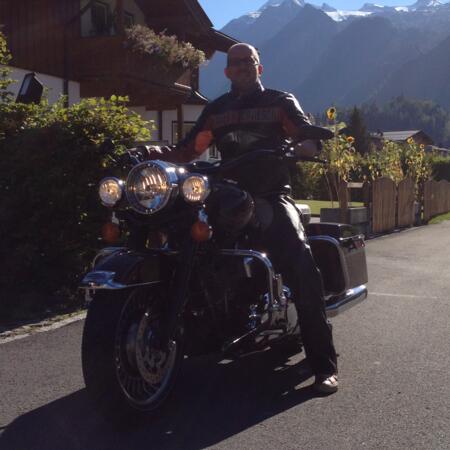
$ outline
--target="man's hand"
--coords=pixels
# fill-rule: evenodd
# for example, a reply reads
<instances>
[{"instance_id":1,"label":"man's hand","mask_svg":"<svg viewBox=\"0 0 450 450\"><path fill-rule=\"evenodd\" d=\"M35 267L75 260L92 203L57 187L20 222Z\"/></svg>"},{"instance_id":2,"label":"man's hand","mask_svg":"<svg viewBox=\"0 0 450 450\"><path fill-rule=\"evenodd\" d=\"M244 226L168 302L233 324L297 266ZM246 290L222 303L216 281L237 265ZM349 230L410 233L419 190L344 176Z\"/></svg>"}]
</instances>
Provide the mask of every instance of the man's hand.
<instances>
[{"instance_id":1,"label":"man's hand","mask_svg":"<svg viewBox=\"0 0 450 450\"><path fill-rule=\"evenodd\" d=\"M298 143L295 147L295 155L298 157L313 157L317 156L320 152L322 147L320 141L312 140L305 140L300 143Z\"/></svg>"}]
</instances>

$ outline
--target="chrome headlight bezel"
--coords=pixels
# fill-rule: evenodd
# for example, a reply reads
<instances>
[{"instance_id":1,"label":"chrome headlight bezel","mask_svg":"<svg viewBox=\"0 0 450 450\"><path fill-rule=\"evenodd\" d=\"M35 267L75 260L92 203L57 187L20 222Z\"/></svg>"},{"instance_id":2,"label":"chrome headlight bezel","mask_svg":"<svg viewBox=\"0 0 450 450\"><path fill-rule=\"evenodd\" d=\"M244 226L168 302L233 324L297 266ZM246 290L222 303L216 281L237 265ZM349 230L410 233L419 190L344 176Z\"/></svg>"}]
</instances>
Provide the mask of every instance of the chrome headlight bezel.
<instances>
[{"instance_id":1,"label":"chrome headlight bezel","mask_svg":"<svg viewBox=\"0 0 450 450\"><path fill-rule=\"evenodd\" d=\"M105 177L100 181L98 190L98 194L100 198L102 204L107 207L111 208L117 205L123 197L125 187L125 183L121 180L115 177ZM117 198L114 202L110 202L106 201L104 195L102 195L102 190L108 181L109 182L117 186L118 192Z\"/></svg>"},{"instance_id":2,"label":"chrome headlight bezel","mask_svg":"<svg viewBox=\"0 0 450 450\"><path fill-rule=\"evenodd\" d=\"M207 177L200 174L192 173L185 177L181 185L180 191L182 196L185 201L191 204L199 204L204 203L211 191L210 183ZM192 183L193 181L197 181L201 183L203 187L203 191L200 195L199 199L191 200L188 195L186 191L188 183Z\"/></svg>"},{"instance_id":3,"label":"chrome headlight bezel","mask_svg":"<svg viewBox=\"0 0 450 450\"><path fill-rule=\"evenodd\" d=\"M135 166L131 170L128 175L125 191L128 202L133 209L140 214L151 215L165 208L169 202L175 198L178 192L178 187L179 177L177 171L177 166L163 161L156 160L154 161L146 161ZM136 182L138 177L142 176L142 172L147 169L152 169L157 173L163 177L167 188L163 198L159 204L155 207L150 208L143 205L137 197L136 192Z\"/></svg>"}]
</instances>

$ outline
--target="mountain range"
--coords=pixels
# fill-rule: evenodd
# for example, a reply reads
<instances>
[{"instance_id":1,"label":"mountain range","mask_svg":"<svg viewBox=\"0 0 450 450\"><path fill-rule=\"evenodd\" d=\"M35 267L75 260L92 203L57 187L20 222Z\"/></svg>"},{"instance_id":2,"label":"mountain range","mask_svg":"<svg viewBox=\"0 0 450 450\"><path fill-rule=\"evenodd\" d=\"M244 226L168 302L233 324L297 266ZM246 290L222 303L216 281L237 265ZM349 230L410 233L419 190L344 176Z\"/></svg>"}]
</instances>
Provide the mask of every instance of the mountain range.
<instances>
[{"instance_id":1,"label":"mountain range","mask_svg":"<svg viewBox=\"0 0 450 450\"><path fill-rule=\"evenodd\" d=\"M325 3L320 7L310 5L301 0L269 0L260 10L232 20L221 31L243 42L248 42L258 48L264 68L263 83L267 87L293 92L299 99L305 110L315 113L321 112L332 104L345 107L374 101L382 103L394 96L403 95L415 98L433 100L450 110L450 4L437 0L419 0L411 6L390 7L367 3L356 11L339 11ZM223 74L226 58L224 54L216 54L206 67L201 70L200 83L201 92L212 99L228 90L228 83Z\"/></svg>"}]
</instances>

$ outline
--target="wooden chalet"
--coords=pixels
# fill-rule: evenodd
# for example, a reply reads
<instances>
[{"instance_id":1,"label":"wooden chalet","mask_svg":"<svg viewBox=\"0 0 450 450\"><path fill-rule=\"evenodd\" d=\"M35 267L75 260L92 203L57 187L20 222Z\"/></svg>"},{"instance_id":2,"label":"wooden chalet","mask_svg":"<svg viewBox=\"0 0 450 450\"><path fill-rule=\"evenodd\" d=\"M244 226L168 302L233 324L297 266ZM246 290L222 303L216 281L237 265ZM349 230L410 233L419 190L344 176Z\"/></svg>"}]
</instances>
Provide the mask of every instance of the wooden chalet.
<instances>
[{"instance_id":1,"label":"wooden chalet","mask_svg":"<svg viewBox=\"0 0 450 450\"><path fill-rule=\"evenodd\" d=\"M156 120L158 140L172 141L164 128L165 121L170 126L176 122L176 135L184 135L184 122L194 122L207 100L198 93L199 70L187 70L174 66L168 71L163 68L160 61L152 55L143 55L133 52L126 44L125 28L140 23L158 32L165 30L166 34L173 34L183 41L192 43L195 47L204 51L208 59L217 51L225 52L237 41L215 30L197 0L0 0L0 21L13 56L11 67L46 75L62 81L62 93L71 96L72 91L79 89L79 97L108 97L113 94L130 96L130 105L148 119ZM165 120L164 113L168 116L172 121ZM71 88L71 83L75 83L75 88Z\"/></svg>"},{"instance_id":2,"label":"wooden chalet","mask_svg":"<svg viewBox=\"0 0 450 450\"><path fill-rule=\"evenodd\" d=\"M422 144L426 146L430 146L434 144L433 139L427 134L421 130L392 131L382 131L378 131L370 134L371 141L374 143L377 148L381 148L383 146L383 142L387 141L391 141L399 143L406 143L409 139L413 139L416 144Z\"/></svg>"}]
</instances>

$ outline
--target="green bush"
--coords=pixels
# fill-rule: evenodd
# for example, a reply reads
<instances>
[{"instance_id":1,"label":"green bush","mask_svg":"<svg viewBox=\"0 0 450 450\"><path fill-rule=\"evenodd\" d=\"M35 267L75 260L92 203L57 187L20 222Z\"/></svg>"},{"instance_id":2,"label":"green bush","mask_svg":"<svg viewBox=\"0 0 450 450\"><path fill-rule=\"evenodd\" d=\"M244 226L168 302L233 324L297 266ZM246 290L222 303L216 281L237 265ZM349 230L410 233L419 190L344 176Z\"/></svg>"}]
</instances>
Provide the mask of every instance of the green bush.
<instances>
[{"instance_id":1,"label":"green bush","mask_svg":"<svg viewBox=\"0 0 450 450\"><path fill-rule=\"evenodd\" d=\"M438 180L436 181L445 180L450 181L450 157L441 157L435 156L431 158L431 165L432 169L433 179Z\"/></svg>"},{"instance_id":2,"label":"green bush","mask_svg":"<svg viewBox=\"0 0 450 450\"><path fill-rule=\"evenodd\" d=\"M64 107L63 99L54 106L44 101L39 105L16 104L8 101L0 103L0 228L3 243L0 247L0 259L6 270L0 271L0 308L4 311L10 311L20 303L20 299L32 298L36 309L47 305L46 301L65 289L73 289L94 253L102 245L99 239L100 228L107 215L106 209L100 206L97 196L98 181L113 170L112 158L124 152L126 146L136 141L150 138L149 124L126 108L126 98L112 96L110 100L98 99L87 99L68 108ZM111 156L106 154L99 149L105 138L110 138L119 143Z\"/></svg>"}]
</instances>

